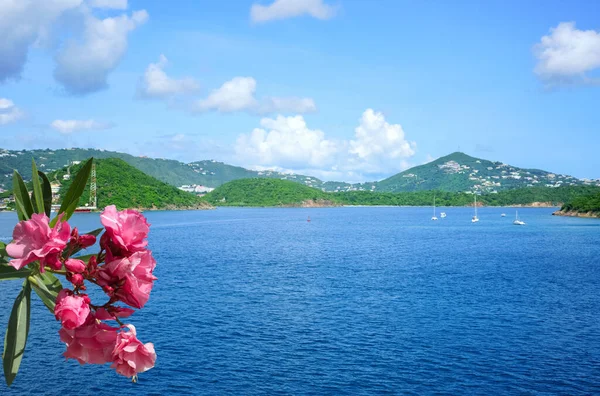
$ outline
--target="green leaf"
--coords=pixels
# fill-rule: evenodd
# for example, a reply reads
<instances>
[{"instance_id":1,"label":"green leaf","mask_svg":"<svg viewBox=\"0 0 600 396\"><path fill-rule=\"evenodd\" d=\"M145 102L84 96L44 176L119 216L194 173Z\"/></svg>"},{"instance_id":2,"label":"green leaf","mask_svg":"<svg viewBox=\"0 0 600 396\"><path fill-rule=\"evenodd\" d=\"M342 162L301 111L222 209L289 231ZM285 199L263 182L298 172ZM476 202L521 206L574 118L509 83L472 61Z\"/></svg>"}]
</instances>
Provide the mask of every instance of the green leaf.
<instances>
[{"instance_id":1,"label":"green leaf","mask_svg":"<svg viewBox=\"0 0 600 396\"><path fill-rule=\"evenodd\" d=\"M35 212L40 214L45 213L44 206L44 200L42 190L42 186L39 177L38 171L34 160L32 157L32 175L33 195L33 199L34 203L33 208Z\"/></svg>"},{"instance_id":2,"label":"green leaf","mask_svg":"<svg viewBox=\"0 0 600 396\"><path fill-rule=\"evenodd\" d=\"M41 180L42 191L43 199L44 212L49 218L51 213L52 199L52 192L50 183L46 175L42 172L38 170L38 175ZM35 208L37 200L34 195L32 200L32 204Z\"/></svg>"},{"instance_id":3,"label":"green leaf","mask_svg":"<svg viewBox=\"0 0 600 396\"><path fill-rule=\"evenodd\" d=\"M19 173L15 169L13 176L13 190L17 212L19 220L28 220L34 212L28 192L24 182L22 178Z\"/></svg>"},{"instance_id":4,"label":"green leaf","mask_svg":"<svg viewBox=\"0 0 600 396\"><path fill-rule=\"evenodd\" d=\"M24 278L30 275L31 271L26 268L22 268L21 270L17 270L13 267L9 265L4 264L0 264L0 281L4 280L8 280Z\"/></svg>"},{"instance_id":5,"label":"green leaf","mask_svg":"<svg viewBox=\"0 0 600 396\"><path fill-rule=\"evenodd\" d=\"M18 372L25 350L30 323L30 313L31 289L29 281L25 280L22 290L17 297L13 306L8 325L5 337L3 359L3 364L5 379L8 386L12 384Z\"/></svg>"},{"instance_id":6,"label":"green leaf","mask_svg":"<svg viewBox=\"0 0 600 396\"><path fill-rule=\"evenodd\" d=\"M55 304L58 293L63 289L60 280L53 275L54 274L47 272L37 274L28 278L31 283L31 285L36 293L53 315L54 313Z\"/></svg>"},{"instance_id":7,"label":"green leaf","mask_svg":"<svg viewBox=\"0 0 600 396\"><path fill-rule=\"evenodd\" d=\"M62 221L68 220L72 215L75 209L79 205L79 200L87 184L92 168L93 158L90 158L81 168L74 179L64 198L57 215L64 213ZM51 225L55 226L58 216L53 219Z\"/></svg>"}]
</instances>

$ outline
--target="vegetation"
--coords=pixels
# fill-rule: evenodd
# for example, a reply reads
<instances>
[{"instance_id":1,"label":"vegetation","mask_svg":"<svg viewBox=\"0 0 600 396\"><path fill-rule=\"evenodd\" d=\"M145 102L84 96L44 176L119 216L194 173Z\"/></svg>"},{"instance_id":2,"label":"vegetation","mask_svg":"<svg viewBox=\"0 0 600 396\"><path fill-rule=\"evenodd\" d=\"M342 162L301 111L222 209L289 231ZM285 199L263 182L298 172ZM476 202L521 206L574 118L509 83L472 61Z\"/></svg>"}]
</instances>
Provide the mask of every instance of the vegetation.
<instances>
[{"instance_id":1,"label":"vegetation","mask_svg":"<svg viewBox=\"0 0 600 396\"><path fill-rule=\"evenodd\" d=\"M82 161L91 157L97 159L118 158L148 175L173 186L189 185L193 184L211 187L216 187L230 181L245 178L253 178L257 177L287 179L305 184L314 184L318 186L323 183L318 179L300 175L289 175L272 171L258 172L234 166L211 160L198 161L187 164L174 160L138 157L123 153L103 150L73 148L75 149L45 150L33 150L13 151L0 149L0 187L6 189L12 189L12 173L14 169L20 172L25 180L31 180L31 159L34 158L40 170L48 173L59 170L75 161Z\"/></svg>"},{"instance_id":2,"label":"vegetation","mask_svg":"<svg viewBox=\"0 0 600 396\"><path fill-rule=\"evenodd\" d=\"M328 193L287 180L267 179L253 178L255 179L243 179L234 181L224 184L205 196L204 200L214 205L225 206L256 206L260 207L269 206L293 206L300 205L306 201L324 201L330 199L332 194Z\"/></svg>"},{"instance_id":3,"label":"vegetation","mask_svg":"<svg viewBox=\"0 0 600 396\"><path fill-rule=\"evenodd\" d=\"M270 179L242 179L225 184L204 197L206 201L218 206L267 206L300 205L307 201L320 201L331 204L346 205L381 205L404 206L432 206L434 195L438 206L465 206L473 204L473 195L465 193L436 191L424 191L393 193L362 191L357 191L330 193L287 181ZM582 195L588 195L594 192L600 193L600 187L578 186L556 188L538 187L504 191L498 193L481 195L478 200L482 205L493 206L528 205L540 203L556 206Z\"/></svg>"},{"instance_id":4,"label":"vegetation","mask_svg":"<svg viewBox=\"0 0 600 396\"><path fill-rule=\"evenodd\" d=\"M60 169L74 161L82 161L90 157L98 159L118 158L148 175L173 186L190 185L195 184L210 187L217 187L231 181L249 178L267 178L289 180L307 186L333 192L353 191L400 192L438 191L455 192L475 191L479 193L499 192L533 186L577 186L586 184L586 182L569 176L554 174L541 170L519 168L501 163L473 157L460 152L456 152L423 165L417 166L380 181L355 184L331 181L325 182L313 177L269 171L255 171L210 160L197 161L188 164L173 160L138 157L127 154L109 151L89 149L76 149L12 151L0 149L0 188L11 189L13 168L18 170L27 181L31 178L31 158L35 159L41 171L48 173ZM600 181L588 182L600 186Z\"/></svg>"},{"instance_id":5,"label":"vegetation","mask_svg":"<svg viewBox=\"0 0 600 396\"><path fill-rule=\"evenodd\" d=\"M586 195L578 196L574 198L566 203L561 207L561 212L589 213L593 215L600 216L600 191L595 193Z\"/></svg>"},{"instance_id":6,"label":"vegetation","mask_svg":"<svg viewBox=\"0 0 600 396\"><path fill-rule=\"evenodd\" d=\"M97 203L99 208L114 204L120 209L130 208L149 209L167 209L207 207L208 205L195 195L179 190L143 173L119 159L107 159L95 160L97 176ZM60 193L61 201L71 184L71 180L64 180L63 175L77 173L82 164L62 169L49 175L50 182L61 182ZM79 205L83 206L89 203L89 183L79 201Z\"/></svg>"}]
</instances>

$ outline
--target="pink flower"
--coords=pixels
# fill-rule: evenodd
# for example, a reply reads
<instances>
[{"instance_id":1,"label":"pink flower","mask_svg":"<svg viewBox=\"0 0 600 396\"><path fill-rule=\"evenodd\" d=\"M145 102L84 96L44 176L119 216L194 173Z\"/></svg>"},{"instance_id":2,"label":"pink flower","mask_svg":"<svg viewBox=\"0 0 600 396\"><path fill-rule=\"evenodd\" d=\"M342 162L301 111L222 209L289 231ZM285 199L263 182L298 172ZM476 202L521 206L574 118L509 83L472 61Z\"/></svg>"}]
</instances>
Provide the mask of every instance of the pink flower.
<instances>
[{"instance_id":1,"label":"pink flower","mask_svg":"<svg viewBox=\"0 0 600 396\"><path fill-rule=\"evenodd\" d=\"M146 240L149 229L149 225L144 216L134 210L129 209L118 212L113 204L105 208L101 215L101 221L106 230L106 232L102 239L104 243L109 245L107 250L111 252L113 256L125 256L138 251L144 250L148 242Z\"/></svg>"},{"instance_id":2,"label":"pink flower","mask_svg":"<svg viewBox=\"0 0 600 396\"><path fill-rule=\"evenodd\" d=\"M45 264L57 270L61 268L60 256L69 241L70 233L70 227L68 223L59 220L52 229L49 225L49 218L44 214L33 214L30 220L20 221L15 227L13 233L14 242L10 243L6 248L8 254L15 259L10 261L11 265L18 270L30 263L39 260L41 264L41 271Z\"/></svg>"},{"instance_id":3,"label":"pink flower","mask_svg":"<svg viewBox=\"0 0 600 396\"><path fill-rule=\"evenodd\" d=\"M112 351L114 350L117 337L117 329L100 322L90 314L87 322L83 325L75 329L70 329L61 328L59 331L60 339L67 345L67 349L63 355L68 359L76 359L81 364L87 363L92 364L103 364L108 362L112 362Z\"/></svg>"},{"instance_id":4,"label":"pink flower","mask_svg":"<svg viewBox=\"0 0 600 396\"><path fill-rule=\"evenodd\" d=\"M98 268L97 280L99 285L105 287L105 290L114 290L114 294L121 301L135 308L142 308L148 300L153 286L153 281L157 279L153 274L156 263L149 249L144 251L136 252L129 257L118 258Z\"/></svg>"},{"instance_id":5,"label":"pink flower","mask_svg":"<svg viewBox=\"0 0 600 396\"><path fill-rule=\"evenodd\" d=\"M88 234L82 234L84 235L80 235L77 242L80 247L84 248L84 249L93 245L96 243L96 238L94 235Z\"/></svg>"},{"instance_id":6,"label":"pink flower","mask_svg":"<svg viewBox=\"0 0 600 396\"><path fill-rule=\"evenodd\" d=\"M154 367L156 359L156 354L152 343L143 344L136 338L136 330L134 326L130 324L125 326L130 331L122 331L118 334L115 347L112 353L113 363L110 368L115 368L116 372L127 377L136 377L138 373L144 372Z\"/></svg>"},{"instance_id":7,"label":"pink flower","mask_svg":"<svg viewBox=\"0 0 600 396\"><path fill-rule=\"evenodd\" d=\"M64 289L59 292L56 300L55 311L56 319L61 321L63 328L70 330L74 329L85 323L90 313L89 300L81 296L75 295L68 289Z\"/></svg>"},{"instance_id":8,"label":"pink flower","mask_svg":"<svg viewBox=\"0 0 600 396\"><path fill-rule=\"evenodd\" d=\"M69 259L65 261L65 266L68 271L75 273L82 273L86 270L86 265L84 261L77 259Z\"/></svg>"}]
</instances>

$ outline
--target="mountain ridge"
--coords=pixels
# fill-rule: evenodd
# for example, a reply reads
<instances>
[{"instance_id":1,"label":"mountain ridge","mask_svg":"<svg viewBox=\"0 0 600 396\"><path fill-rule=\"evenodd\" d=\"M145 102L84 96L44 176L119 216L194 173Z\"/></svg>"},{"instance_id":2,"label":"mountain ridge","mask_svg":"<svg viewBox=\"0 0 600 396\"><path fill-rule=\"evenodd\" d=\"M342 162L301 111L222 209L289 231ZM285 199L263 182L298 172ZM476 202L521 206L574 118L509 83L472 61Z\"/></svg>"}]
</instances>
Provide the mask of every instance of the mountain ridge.
<instances>
[{"instance_id":1,"label":"mountain ridge","mask_svg":"<svg viewBox=\"0 0 600 396\"><path fill-rule=\"evenodd\" d=\"M288 180L326 191L357 191L402 192L433 190L456 192L484 193L542 185L556 187L563 185L600 185L600 180L579 179L566 175L553 173L538 169L517 167L500 162L473 157L461 152L454 152L425 164L416 166L379 181L360 183L351 183L332 181L323 181L315 177L271 170L255 171L213 160L202 160L186 163L171 159L153 158L97 149L72 148L68 149L8 150L0 149L0 188L9 189L12 182L12 172L15 168L27 179L31 177L30 161L33 156L42 171L59 169L73 161L81 161L93 156L98 159L119 158L150 176L176 187L187 185L202 185L206 187L214 188L234 180L249 178L266 178Z\"/></svg>"}]
</instances>

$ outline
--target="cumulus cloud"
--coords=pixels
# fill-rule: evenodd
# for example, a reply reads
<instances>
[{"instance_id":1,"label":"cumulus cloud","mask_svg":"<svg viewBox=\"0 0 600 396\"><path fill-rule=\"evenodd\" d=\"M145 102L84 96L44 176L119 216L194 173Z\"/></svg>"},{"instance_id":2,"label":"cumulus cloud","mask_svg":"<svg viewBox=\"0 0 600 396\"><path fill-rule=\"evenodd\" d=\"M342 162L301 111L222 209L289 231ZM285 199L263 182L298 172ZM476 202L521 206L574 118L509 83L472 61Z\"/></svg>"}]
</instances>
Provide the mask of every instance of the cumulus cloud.
<instances>
[{"instance_id":1,"label":"cumulus cloud","mask_svg":"<svg viewBox=\"0 0 600 396\"><path fill-rule=\"evenodd\" d=\"M560 22L557 27L550 29L550 34L542 37L540 42L534 46L533 52L538 61L533 72L542 80L550 83L599 83L585 74L600 68L600 32L592 30L577 30L574 22Z\"/></svg>"},{"instance_id":2,"label":"cumulus cloud","mask_svg":"<svg viewBox=\"0 0 600 396\"><path fill-rule=\"evenodd\" d=\"M269 5L253 4L251 8L250 16L252 21L256 23L262 23L270 21L286 19L305 15L309 15L315 18L323 20L332 18L337 13L337 7L326 4L321 0L276 0Z\"/></svg>"},{"instance_id":3,"label":"cumulus cloud","mask_svg":"<svg viewBox=\"0 0 600 396\"><path fill-rule=\"evenodd\" d=\"M201 111L216 110L222 112L230 112L248 110L256 107L258 103L254 97L256 89L256 80L250 77L236 77L231 80L223 84L220 88L213 90L207 98L197 102L197 110Z\"/></svg>"},{"instance_id":4,"label":"cumulus cloud","mask_svg":"<svg viewBox=\"0 0 600 396\"><path fill-rule=\"evenodd\" d=\"M349 140L335 140L326 137L324 131L309 128L301 115L286 117L280 115L275 118L263 118L260 122L260 127L247 134L243 134L238 137L235 147L236 156L244 165L256 168L271 168L312 174L329 179L340 178L349 181L362 181L400 171L409 167L408 160L415 154L416 144L406 139L401 125L388 123L382 113L367 109L362 115L354 132L354 138Z\"/></svg>"},{"instance_id":5,"label":"cumulus cloud","mask_svg":"<svg viewBox=\"0 0 600 396\"><path fill-rule=\"evenodd\" d=\"M133 12L131 16L124 14L120 16L98 19L91 15L87 15L85 19L85 28L83 40L71 40L56 56L57 67L54 74L56 80L60 82L70 94L85 94L106 88L108 74L117 66L127 49L127 38L129 33L147 21L148 15L145 10Z\"/></svg>"},{"instance_id":6,"label":"cumulus cloud","mask_svg":"<svg viewBox=\"0 0 600 396\"><path fill-rule=\"evenodd\" d=\"M337 143L327 139L322 131L309 129L302 115L286 117L280 115L275 118L263 118L260 122L260 128L256 128L249 134L240 135L236 143L236 153L249 163L255 165L278 166L285 168L295 168L304 166L320 168L332 166L339 147Z\"/></svg>"},{"instance_id":7,"label":"cumulus cloud","mask_svg":"<svg viewBox=\"0 0 600 396\"><path fill-rule=\"evenodd\" d=\"M51 123L51 127L62 134L67 135L77 132L81 131L100 130L108 129L114 126L113 124L109 123L99 122L92 119L87 120L55 120Z\"/></svg>"},{"instance_id":8,"label":"cumulus cloud","mask_svg":"<svg viewBox=\"0 0 600 396\"><path fill-rule=\"evenodd\" d=\"M317 111L316 105L312 98L282 97L268 97L260 100L255 97L257 85L256 79L249 77L236 77L231 80L226 82L219 88L212 91L207 98L197 101L194 106L194 111L200 112L211 111L217 111L226 113L243 111L262 114L280 112L304 113Z\"/></svg>"},{"instance_id":9,"label":"cumulus cloud","mask_svg":"<svg viewBox=\"0 0 600 396\"><path fill-rule=\"evenodd\" d=\"M11 100L4 98L0 98L0 125L5 125L16 121L20 119L25 115L18 107L17 108Z\"/></svg>"},{"instance_id":10,"label":"cumulus cloud","mask_svg":"<svg viewBox=\"0 0 600 396\"><path fill-rule=\"evenodd\" d=\"M355 139L350 141L350 146L349 151L351 164L368 173L375 173L382 172L390 168L397 168L396 164L401 164L404 159L412 157L415 153L416 144L406 140L404 132L400 124L389 124L381 112L376 112L372 109L368 109L362 114L359 125L355 130Z\"/></svg>"},{"instance_id":11,"label":"cumulus cloud","mask_svg":"<svg viewBox=\"0 0 600 396\"><path fill-rule=\"evenodd\" d=\"M30 47L48 35L52 28L54 22L65 12L80 6L83 0L62 0L48 1L26 0L6 0L0 2L0 83L10 78L19 78L25 65Z\"/></svg>"},{"instance_id":12,"label":"cumulus cloud","mask_svg":"<svg viewBox=\"0 0 600 396\"><path fill-rule=\"evenodd\" d=\"M168 77L164 70L168 63L167 58L161 54L157 63L151 63L146 70L138 86L137 92L137 96L141 98L167 98L175 95L196 92L199 88L199 84L194 79L187 77L179 79Z\"/></svg>"},{"instance_id":13,"label":"cumulus cloud","mask_svg":"<svg viewBox=\"0 0 600 396\"><path fill-rule=\"evenodd\" d=\"M114 9L124 10L128 8L128 4L127 0L90 0L89 5L90 3L90 6L95 8Z\"/></svg>"}]
</instances>

